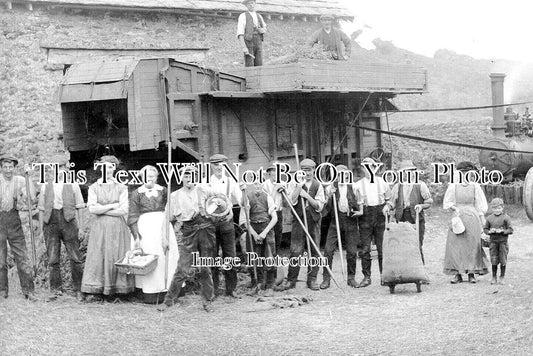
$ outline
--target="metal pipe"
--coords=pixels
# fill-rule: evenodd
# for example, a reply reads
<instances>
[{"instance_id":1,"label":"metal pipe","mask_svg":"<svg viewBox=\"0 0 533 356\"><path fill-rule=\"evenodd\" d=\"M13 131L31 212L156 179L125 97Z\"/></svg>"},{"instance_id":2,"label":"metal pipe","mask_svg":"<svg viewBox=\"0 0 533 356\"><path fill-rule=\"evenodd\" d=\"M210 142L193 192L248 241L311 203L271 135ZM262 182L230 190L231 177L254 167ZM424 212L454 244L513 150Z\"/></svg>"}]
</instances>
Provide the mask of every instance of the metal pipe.
<instances>
[{"instance_id":1,"label":"metal pipe","mask_svg":"<svg viewBox=\"0 0 533 356\"><path fill-rule=\"evenodd\" d=\"M500 106L504 104L504 82L505 74L501 73L490 73L491 82L492 100L492 105L498 105L498 107L493 107L493 117L492 128L494 136L500 138L505 138L505 132L506 126L504 120L504 106Z\"/></svg>"}]
</instances>

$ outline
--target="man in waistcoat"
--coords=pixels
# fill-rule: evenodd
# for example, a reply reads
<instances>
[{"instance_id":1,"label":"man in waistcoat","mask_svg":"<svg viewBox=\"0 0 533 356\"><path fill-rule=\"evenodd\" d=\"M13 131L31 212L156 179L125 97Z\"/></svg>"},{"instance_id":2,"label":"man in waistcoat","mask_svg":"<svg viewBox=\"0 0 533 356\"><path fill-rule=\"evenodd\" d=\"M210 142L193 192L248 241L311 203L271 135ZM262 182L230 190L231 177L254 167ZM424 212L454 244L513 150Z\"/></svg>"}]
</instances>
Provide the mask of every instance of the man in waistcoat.
<instances>
[{"instance_id":1,"label":"man in waistcoat","mask_svg":"<svg viewBox=\"0 0 533 356\"><path fill-rule=\"evenodd\" d=\"M329 196L328 202L329 210L333 211L333 199L336 199L338 212L339 225L339 229L344 239L346 249L347 271L348 278L347 283L350 287L356 288L357 284L355 280L357 253L357 246L359 243L359 232L357 218L363 214L363 202L355 188L353 183L341 183L338 178L328 190ZM331 222L328 230L325 248L324 255L328 260L328 265L332 269L333 258L335 250L338 246L337 226L333 212ZM327 289L330 285L330 275L326 268L323 268L323 281L320 286L320 289ZM348 168L344 165L337 165L336 170L340 176L343 171L348 173ZM344 252L340 251L341 255Z\"/></svg>"},{"instance_id":2,"label":"man in waistcoat","mask_svg":"<svg viewBox=\"0 0 533 356\"><path fill-rule=\"evenodd\" d=\"M60 269L60 262L61 240L64 245L70 260L72 283L78 301L82 300L83 296L80 290L83 273L83 263L79 247L79 236L78 232L79 210L85 207L79 184L65 182L68 161L62 157L57 157L52 163L58 163L58 182L52 174L41 187L38 206L39 210L39 220L46 243L50 276L50 287L51 295L48 300L51 301L62 295L62 285Z\"/></svg>"},{"instance_id":3,"label":"man in waistcoat","mask_svg":"<svg viewBox=\"0 0 533 356\"><path fill-rule=\"evenodd\" d=\"M263 36L266 31L266 24L262 16L255 11L256 1L254 0L245 0L241 2L246 6L248 11L241 14L238 19L237 33L237 37L242 47L246 67L257 66L262 66L263 62L262 49Z\"/></svg>"},{"instance_id":4,"label":"man in waistcoat","mask_svg":"<svg viewBox=\"0 0 533 356\"><path fill-rule=\"evenodd\" d=\"M358 287L368 287L371 283L371 267L372 263L371 252L371 242L374 241L378 254L378 262L380 274L382 273L382 265L383 255L382 251L383 239L385 228L385 216L388 212L387 202L391 195L389 186L382 178L376 175L372 176L369 172L375 172L381 164L369 157L362 159L361 165L365 176L355 183L356 188L361 195L363 200L364 208L363 214L359 219L359 225L361 248L358 253L361 259L362 270L364 278Z\"/></svg>"},{"instance_id":5,"label":"man in waistcoat","mask_svg":"<svg viewBox=\"0 0 533 356\"><path fill-rule=\"evenodd\" d=\"M335 16L330 14L325 14L320 17L320 21L323 27L312 34L308 41L308 45L311 47L316 44L321 44L324 46L324 50L330 54L332 59L337 60L346 60L350 57L351 51L351 39L342 31L333 27L333 21L335 20Z\"/></svg>"},{"instance_id":6,"label":"man in waistcoat","mask_svg":"<svg viewBox=\"0 0 533 356\"><path fill-rule=\"evenodd\" d=\"M412 224L416 224L416 213L419 213L419 246L423 264L425 262L422 248L424 239L425 225L424 210L429 209L433 201L429 190L426 184L421 181L417 183L396 183L393 187L391 193L391 198L387 204L389 209L394 211L394 215L397 222L408 222ZM404 176L403 182L407 180L407 175L411 172L416 169L412 161L408 160L404 160L400 164L399 172ZM415 179L412 175L410 179Z\"/></svg>"},{"instance_id":7,"label":"man in waistcoat","mask_svg":"<svg viewBox=\"0 0 533 356\"><path fill-rule=\"evenodd\" d=\"M34 295L33 273L28 255L25 239L18 211L26 201L28 192L26 190L24 177L14 174L15 168L19 161L11 156L5 155L0 157L0 167L1 171L0 178L0 300L8 297L7 243L9 243L16 264L22 291L25 298L31 301L36 301L37 299ZM30 190L29 194L32 201L35 199L35 193L33 189L33 184L30 179ZM27 173L30 171L29 165L25 165L24 169Z\"/></svg>"},{"instance_id":8,"label":"man in waistcoat","mask_svg":"<svg viewBox=\"0 0 533 356\"><path fill-rule=\"evenodd\" d=\"M321 212L326 202L324 190L321 184L315 179L314 172L317 164L311 159L304 159L300 164L301 170L305 172L305 182L301 184L290 183L288 189L288 194L292 204L300 219L303 223L303 215L305 212L307 219L308 231L318 248L320 245L320 232ZM307 237L305 233L297 219L293 217L292 224L290 248L290 258L295 260L305 251L307 255L306 242ZM279 286L275 289L280 291L295 288L300 269L299 264L293 265L292 262L289 266L287 278L282 285ZM308 266L307 285L311 290L319 290L319 286L316 282L319 267L314 267ZM319 258L318 252L310 243L312 257ZM304 206L302 206L302 197Z\"/></svg>"}]
</instances>

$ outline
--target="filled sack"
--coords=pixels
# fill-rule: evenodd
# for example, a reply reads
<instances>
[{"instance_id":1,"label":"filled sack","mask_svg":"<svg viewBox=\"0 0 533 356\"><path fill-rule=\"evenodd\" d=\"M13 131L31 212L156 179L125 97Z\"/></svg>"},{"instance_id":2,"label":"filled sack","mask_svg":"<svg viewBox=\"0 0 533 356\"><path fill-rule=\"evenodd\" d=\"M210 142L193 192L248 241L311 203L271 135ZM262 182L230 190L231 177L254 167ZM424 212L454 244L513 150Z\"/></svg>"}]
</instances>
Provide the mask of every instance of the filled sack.
<instances>
[{"instance_id":1,"label":"filled sack","mask_svg":"<svg viewBox=\"0 0 533 356\"><path fill-rule=\"evenodd\" d=\"M385 230L383 242L383 266L382 281L386 284L390 283L395 284L425 282L430 282L423 263L419 248L419 237L414 225L406 222L388 224L389 230Z\"/></svg>"}]
</instances>

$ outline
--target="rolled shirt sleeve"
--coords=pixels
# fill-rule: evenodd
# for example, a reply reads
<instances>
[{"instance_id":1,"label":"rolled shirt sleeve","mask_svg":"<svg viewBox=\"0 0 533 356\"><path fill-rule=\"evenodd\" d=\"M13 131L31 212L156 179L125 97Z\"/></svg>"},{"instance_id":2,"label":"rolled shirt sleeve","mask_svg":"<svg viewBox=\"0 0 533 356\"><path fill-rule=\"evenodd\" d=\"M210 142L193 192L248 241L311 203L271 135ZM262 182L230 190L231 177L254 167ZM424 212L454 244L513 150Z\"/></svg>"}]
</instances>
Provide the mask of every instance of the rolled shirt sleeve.
<instances>
[{"instance_id":1,"label":"rolled shirt sleeve","mask_svg":"<svg viewBox=\"0 0 533 356\"><path fill-rule=\"evenodd\" d=\"M246 15L245 13L241 13L239 16L237 26L237 37L242 36L244 36L245 32L246 20Z\"/></svg>"}]
</instances>

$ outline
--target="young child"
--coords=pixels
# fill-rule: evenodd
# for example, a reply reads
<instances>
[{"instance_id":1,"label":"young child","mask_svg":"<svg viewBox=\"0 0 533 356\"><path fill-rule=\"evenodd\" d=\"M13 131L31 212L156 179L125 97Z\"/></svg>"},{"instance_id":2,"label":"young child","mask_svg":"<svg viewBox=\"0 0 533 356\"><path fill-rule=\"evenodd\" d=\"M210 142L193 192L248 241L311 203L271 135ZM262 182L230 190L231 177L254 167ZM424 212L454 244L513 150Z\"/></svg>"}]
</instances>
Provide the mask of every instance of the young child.
<instances>
[{"instance_id":1,"label":"young child","mask_svg":"<svg viewBox=\"0 0 533 356\"><path fill-rule=\"evenodd\" d=\"M507 257L509 249L508 244L508 235L513 234L513 229L511 225L511 219L508 214L503 213L503 200L499 198L494 198L491 202L492 214L487 217L484 228L484 233L490 236L490 255L492 267L492 279L491 284L497 284L497 268L500 263L500 279L499 284L504 284L505 273L506 269Z\"/></svg>"}]
</instances>

